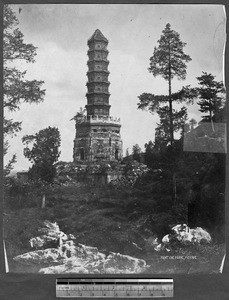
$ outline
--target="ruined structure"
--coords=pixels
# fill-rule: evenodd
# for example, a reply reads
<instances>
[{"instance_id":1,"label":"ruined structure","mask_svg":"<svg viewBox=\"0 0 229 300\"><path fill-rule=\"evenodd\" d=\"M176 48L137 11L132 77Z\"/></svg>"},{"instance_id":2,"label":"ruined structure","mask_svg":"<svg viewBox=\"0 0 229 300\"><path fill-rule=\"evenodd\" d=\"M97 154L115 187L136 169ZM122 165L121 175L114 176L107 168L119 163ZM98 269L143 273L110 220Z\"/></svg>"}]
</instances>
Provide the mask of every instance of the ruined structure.
<instances>
[{"instance_id":1,"label":"ruined structure","mask_svg":"<svg viewBox=\"0 0 229 300\"><path fill-rule=\"evenodd\" d=\"M74 147L73 156L74 162L79 162L83 161L87 162L110 161L120 161L122 158L122 142L120 134L120 119L114 118L110 116L110 111L109 96L110 98L109 87L110 83L108 80L109 73L108 68L109 61L107 60L108 52L107 48L108 40L103 35L100 30L97 29L88 41L89 48L88 53L89 58L87 63L88 67L87 78L88 76L87 89L87 103L86 107L87 115L80 120L76 120L76 134L74 142Z\"/></svg>"}]
</instances>

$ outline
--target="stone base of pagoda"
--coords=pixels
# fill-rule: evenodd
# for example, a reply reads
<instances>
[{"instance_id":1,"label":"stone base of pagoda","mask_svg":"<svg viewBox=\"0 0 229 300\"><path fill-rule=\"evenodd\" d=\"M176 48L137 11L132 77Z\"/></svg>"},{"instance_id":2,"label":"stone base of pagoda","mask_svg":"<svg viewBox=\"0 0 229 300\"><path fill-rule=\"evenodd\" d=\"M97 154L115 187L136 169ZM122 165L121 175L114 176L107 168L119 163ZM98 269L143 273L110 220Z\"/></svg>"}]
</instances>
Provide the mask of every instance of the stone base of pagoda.
<instances>
[{"instance_id":1,"label":"stone base of pagoda","mask_svg":"<svg viewBox=\"0 0 229 300\"><path fill-rule=\"evenodd\" d=\"M99 162L103 161L107 162L112 161L122 161L122 142L120 134L120 123L115 122L111 122L110 119L108 120L99 121L98 119L94 120L90 119L89 121L76 124L76 134L74 142L73 161L76 162Z\"/></svg>"}]
</instances>

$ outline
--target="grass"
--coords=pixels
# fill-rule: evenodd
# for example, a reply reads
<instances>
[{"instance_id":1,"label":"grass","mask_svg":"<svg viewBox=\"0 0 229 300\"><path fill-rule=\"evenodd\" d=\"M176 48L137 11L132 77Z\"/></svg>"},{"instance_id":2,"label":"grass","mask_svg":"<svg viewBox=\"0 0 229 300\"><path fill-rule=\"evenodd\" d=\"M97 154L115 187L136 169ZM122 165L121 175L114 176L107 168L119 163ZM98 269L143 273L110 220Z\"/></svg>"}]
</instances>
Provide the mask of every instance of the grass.
<instances>
[{"instance_id":1,"label":"grass","mask_svg":"<svg viewBox=\"0 0 229 300\"><path fill-rule=\"evenodd\" d=\"M98 247L100 251L107 252L111 251L133 256L139 258L145 259L149 266L147 273L151 274L166 273L199 273L204 272L209 273L218 271L222 258L225 252L225 248L224 244L213 243L209 245L204 245L185 247L179 247L168 252L166 251L159 252L154 251L153 247L147 246L144 240L152 234L153 228L145 222L151 212L145 208L139 214L138 207L134 206L135 201L139 206L139 200L128 191L128 193L121 192L108 187L96 187L83 185L72 186L57 186L53 191L49 191L46 196L47 200L46 208L42 209L39 207L30 207L13 210L11 209L5 209L4 220L4 236L11 270L21 272L21 266L15 264L12 258L17 255L30 251L29 240L32 237L38 235L38 229L44 220L48 220L57 222L61 230L68 234L70 233L75 235L78 242L90 246ZM31 266L28 271L33 272L37 272L36 268ZM188 258L192 256L197 258Z\"/></svg>"}]
</instances>

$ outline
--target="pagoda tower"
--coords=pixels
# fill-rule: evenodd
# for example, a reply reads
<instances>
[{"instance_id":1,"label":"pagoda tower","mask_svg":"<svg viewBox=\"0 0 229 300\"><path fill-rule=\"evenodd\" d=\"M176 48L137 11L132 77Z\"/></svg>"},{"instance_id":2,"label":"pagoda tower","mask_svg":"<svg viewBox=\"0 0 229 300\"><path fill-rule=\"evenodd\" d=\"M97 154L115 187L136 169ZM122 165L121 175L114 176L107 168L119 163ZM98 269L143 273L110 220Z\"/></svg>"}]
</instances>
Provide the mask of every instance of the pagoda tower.
<instances>
[{"instance_id":1,"label":"pagoda tower","mask_svg":"<svg viewBox=\"0 0 229 300\"><path fill-rule=\"evenodd\" d=\"M86 85L87 87L87 95L86 93L87 102L86 109L87 113L85 118L76 121L76 133L74 143L73 158L74 162L82 162L115 161L113 160L120 161L122 158L122 142L120 134L120 119L111 117L109 99L110 96L109 89L110 82L108 80L109 73L108 69L109 61L107 60L108 54L107 46L109 41L104 36L98 28L87 42L89 48L88 53L88 70L87 74L88 80Z\"/></svg>"}]
</instances>

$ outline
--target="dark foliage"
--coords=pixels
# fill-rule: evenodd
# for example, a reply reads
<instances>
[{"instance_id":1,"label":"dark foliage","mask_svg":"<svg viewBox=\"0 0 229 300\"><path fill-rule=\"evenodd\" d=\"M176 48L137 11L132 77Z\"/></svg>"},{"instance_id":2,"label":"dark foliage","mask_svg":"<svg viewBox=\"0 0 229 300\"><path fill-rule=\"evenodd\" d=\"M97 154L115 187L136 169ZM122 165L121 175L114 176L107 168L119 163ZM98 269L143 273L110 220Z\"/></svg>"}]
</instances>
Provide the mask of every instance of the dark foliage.
<instances>
[{"instance_id":1,"label":"dark foliage","mask_svg":"<svg viewBox=\"0 0 229 300\"><path fill-rule=\"evenodd\" d=\"M222 97L225 92L225 88L224 87L223 82L218 82L214 80L215 76L212 75L205 72L203 72L203 75L197 78L199 85L197 89L200 100L199 100L198 104L200 107L200 112L205 113L205 115L201 117L204 122L208 121L208 122L212 120L213 115L218 114L223 105L223 101Z\"/></svg>"},{"instance_id":2,"label":"dark foliage","mask_svg":"<svg viewBox=\"0 0 229 300\"><path fill-rule=\"evenodd\" d=\"M133 160L135 160L139 162L140 162L140 157L141 149L138 144L135 144L132 148L132 156Z\"/></svg>"},{"instance_id":3,"label":"dark foliage","mask_svg":"<svg viewBox=\"0 0 229 300\"><path fill-rule=\"evenodd\" d=\"M35 180L36 181L40 179L41 179L45 182L50 183L52 183L54 179L56 176L56 169L54 165L47 164L43 162L39 163L37 163L32 166L29 170L28 175L31 180Z\"/></svg>"},{"instance_id":4,"label":"dark foliage","mask_svg":"<svg viewBox=\"0 0 229 300\"><path fill-rule=\"evenodd\" d=\"M55 177L56 173L56 168L54 164L58 159L60 154L59 150L60 142L60 134L58 129L54 127L48 127L48 128L41 130L34 135L26 136L23 137L22 140L26 145L24 149L24 154L33 164L29 171L29 175L30 179L35 180L41 180L48 183L52 183ZM28 146L29 143L33 143L31 150Z\"/></svg>"},{"instance_id":5,"label":"dark foliage","mask_svg":"<svg viewBox=\"0 0 229 300\"><path fill-rule=\"evenodd\" d=\"M169 226L173 224L186 223L191 227L195 227L200 226L209 230L219 239L224 239L223 231L225 220L224 216L225 182L225 154L219 153L208 153L184 152L182 148L182 139L163 149L158 150L151 141L145 145L146 149L146 162L150 170L147 174L138 179L135 186L138 195L146 202L148 198L148 202L152 205L147 208L152 217L165 213L167 217L163 221L164 225L159 221L158 226L162 229L165 224ZM143 203L139 202L140 206L144 207Z\"/></svg>"},{"instance_id":6,"label":"dark foliage","mask_svg":"<svg viewBox=\"0 0 229 300\"><path fill-rule=\"evenodd\" d=\"M38 187L32 182L23 182L19 180L15 179L17 178L6 177L5 181L4 200L4 210L6 211L9 209L14 211L15 210L26 208L36 207L40 205L40 201L38 197L37 198L38 191Z\"/></svg>"},{"instance_id":7,"label":"dark foliage","mask_svg":"<svg viewBox=\"0 0 229 300\"><path fill-rule=\"evenodd\" d=\"M45 90L42 89L43 81L25 79L26 77L26 71L21 71L13 65L19 61L23 61L29 63L34 63L37 49L34 45L25 43L23 34L18 27L19 22L10 6L5 4L3 14L3 61L4 65L3 72L3 106L5 111L12 112L19 110L22 103L39 103L44 100ZM10 135L12 136L17 134L21 129L22 122L14 121L13 119L9 119L4 116L3 121L4 145L4 154L6 154L9 147L9 144L6 138ZM7 175L12 169L12 167L16 160L16 156L15 154L5 167L5 174Z\"/></svg>"}]
</instances>

